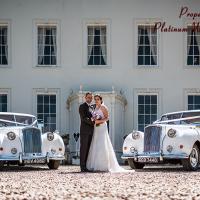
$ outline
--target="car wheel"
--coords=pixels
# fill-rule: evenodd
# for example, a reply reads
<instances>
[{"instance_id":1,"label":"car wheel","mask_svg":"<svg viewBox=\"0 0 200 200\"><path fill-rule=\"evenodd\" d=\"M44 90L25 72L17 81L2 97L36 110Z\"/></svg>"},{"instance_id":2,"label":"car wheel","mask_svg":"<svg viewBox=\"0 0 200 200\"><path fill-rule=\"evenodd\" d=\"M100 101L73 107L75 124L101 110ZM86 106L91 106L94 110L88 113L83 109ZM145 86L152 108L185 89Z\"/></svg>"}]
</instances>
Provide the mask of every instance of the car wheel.
<instances>
[{"instance_id":1,"label":"car wheel","mask_svg":"<svg viewBox=\"0 0 200 200\"><path fill-rule=\"evenodd\" d=\"M4 167L4 162L2 161L0 161L0 169L3 169Z\"/></svg>"},{"instance_id":2,"label":"car wheel","mask_svg":"<svg viewBox=\"0 0 200 200\"><path fill-rule=\"evenodd\" d=\"M22 163L18 163L18 166L23 166L21 167L25 166L24 160Z\"/></svg>"},{"instance_id":3,"label":"car wheel","mask_svg":"<svg viewBox=\"0 0 200 200\"><path fill-rule=\"evenodd\" d=\"M58 169L58 168L60 165L60 160L50 160L48 164L47 164L50 170L51 169Z\"/></svg>"},{"instance_id":4,"label":"car wheel","mask_svg":"<svg viewBox=\"0 0 200 200\"><path fill-rule=\"evenodd\" d=\"M184 159L182 160L182 164L185 170L197 171L196 170L198 169L199 165L200 152L198 146L196 145L194 145L191 152L189 157L188 159Z\"/></svg>"},{"instance_id":5,"label":"car wheel","mask_svg":"<svg viewBox=\"0 0 200 200\"><path fill-rule=\"evenodd\" d=\"M142 168L146 165L145 164L136 162L132 159L128 159L128 163L131 168L134 169L144 169Z\"/></svg>"}]
</instances>

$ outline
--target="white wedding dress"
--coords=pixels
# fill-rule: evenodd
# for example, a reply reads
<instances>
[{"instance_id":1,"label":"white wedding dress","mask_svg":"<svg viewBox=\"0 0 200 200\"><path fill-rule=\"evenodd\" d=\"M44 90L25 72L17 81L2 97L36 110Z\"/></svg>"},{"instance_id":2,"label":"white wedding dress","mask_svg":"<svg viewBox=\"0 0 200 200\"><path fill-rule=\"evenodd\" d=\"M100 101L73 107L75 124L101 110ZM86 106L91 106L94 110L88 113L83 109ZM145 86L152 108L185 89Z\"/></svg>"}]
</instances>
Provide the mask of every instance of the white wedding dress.
<instances>
[{"instance_id":1,"label":"white wedding dress","mask_svg":"<svg viewBox=\"0 0 200 200\"><path fill-rule=\"evenodd\" d=\"M90 148L88 155L87 162L86 166L88 170L95 171L101 171L106 172L104 171L111 172L132 172L135 170L126 170L123 168L119 166L113 147L111 143L110 138L108 133L107 124L105 121L104 123L99 125L100 126L95 126L94 131L94 132ZM96 114L98 114L103 119L105 118L101 109L95 109Z\"/></svg>"}]
</instances>

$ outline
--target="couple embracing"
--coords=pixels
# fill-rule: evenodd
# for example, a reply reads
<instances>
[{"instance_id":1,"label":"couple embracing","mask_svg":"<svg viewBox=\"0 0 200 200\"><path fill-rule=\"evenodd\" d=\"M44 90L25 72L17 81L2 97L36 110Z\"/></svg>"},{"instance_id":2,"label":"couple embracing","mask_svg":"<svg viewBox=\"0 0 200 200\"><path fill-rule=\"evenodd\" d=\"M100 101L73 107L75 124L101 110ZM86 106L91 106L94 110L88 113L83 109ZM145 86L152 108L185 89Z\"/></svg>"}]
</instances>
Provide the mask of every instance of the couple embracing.
<instances>
[{"instance_id":1,"label":"couple embracing","mask_svg":"<svg viewBox=\"0 0 200 200\"><path fill-rule=\"evenodd\" d=\"M85 95L85 102L79 106L79 112L81 120L80 133L80 162L81 172L95 171L110 172L127 172L131 170L126 170L119 166L115 153L108 134L107 124L108 118L109 120L109 115L107 107L103 103L102 96L98 94L94 96L95 104L92 104L93 97L92 93L88 92Z\"/></svg>"}]
</instances>

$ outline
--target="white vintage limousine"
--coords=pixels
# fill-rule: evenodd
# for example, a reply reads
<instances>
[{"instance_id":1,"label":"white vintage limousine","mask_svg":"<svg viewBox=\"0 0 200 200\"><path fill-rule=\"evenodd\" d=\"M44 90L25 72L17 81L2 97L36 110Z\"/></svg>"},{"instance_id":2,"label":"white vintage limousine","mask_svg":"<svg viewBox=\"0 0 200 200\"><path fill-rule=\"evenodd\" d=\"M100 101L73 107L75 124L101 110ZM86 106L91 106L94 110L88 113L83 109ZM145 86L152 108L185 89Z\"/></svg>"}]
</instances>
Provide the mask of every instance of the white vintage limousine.
<instances>
[{"instance_id":1,"label":"white vintage limousine","mask_svg":"<svg viewBox=\"0 0 200 200\"><path fill-rule=\"evenodd\" d=\"M179 163L183 165L184 169L193 171L198 169L200 160L200 117L199 112L196 113L196 117L193 111L191 111L192 115L193 116L189 115L189 111L187 112L179 112L181 117L183 113L187 113L187 117L174 118L170 120L162 120L162 117L153 124L146 127L145 128L144 132L134 131L127 136L124 141L123 148L123 152L122 159L128 160L130 167L136 169L141 169L148 163L156 164L167 163L177 164Z\"/></svg>"},{"instance_id":2,"label":"white vintage limousine","mask_svg":"<svg viewBox=\"0 0 200 200\"><path fill-rule=\"evenodd\" d=\"M38 123L36 117L32 115L18 113L0 112L0 165L2 166L5 164L17 164L21 166L26 164L41 163L47 164L50 169L58 169L61 160L64 160L64 153L65 149L63 141L61 137L56 133L48 132L42 134L41 130L38 127Z\"/></svg>"}]
</instances>

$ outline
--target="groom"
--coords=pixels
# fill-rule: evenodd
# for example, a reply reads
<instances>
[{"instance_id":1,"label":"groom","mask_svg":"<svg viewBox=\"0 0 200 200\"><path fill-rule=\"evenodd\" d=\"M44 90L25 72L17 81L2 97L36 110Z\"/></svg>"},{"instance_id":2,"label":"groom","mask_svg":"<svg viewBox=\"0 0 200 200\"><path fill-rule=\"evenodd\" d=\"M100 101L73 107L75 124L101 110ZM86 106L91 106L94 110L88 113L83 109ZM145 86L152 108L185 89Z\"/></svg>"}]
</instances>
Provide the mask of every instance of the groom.
<instances>
[{"instance_id":1,"label":"groom","mask_svg":"<svg viewBox=\"0 0 200 200\"><path fill-rule=\"evenodd\" d=\"M79 112L81 120L80 131L80 164L81 172L86 172L89 170L86 168L86 164L90 146L92 139L94 128L94 123L95 122L91 121L92 113L91 113L94 109L94 105L91 105L91 104L93 97L92 93L91 92L87 92L85 95L85 102L82 104L81 104L79 108Z\"/></svg>"}]
</instances>

